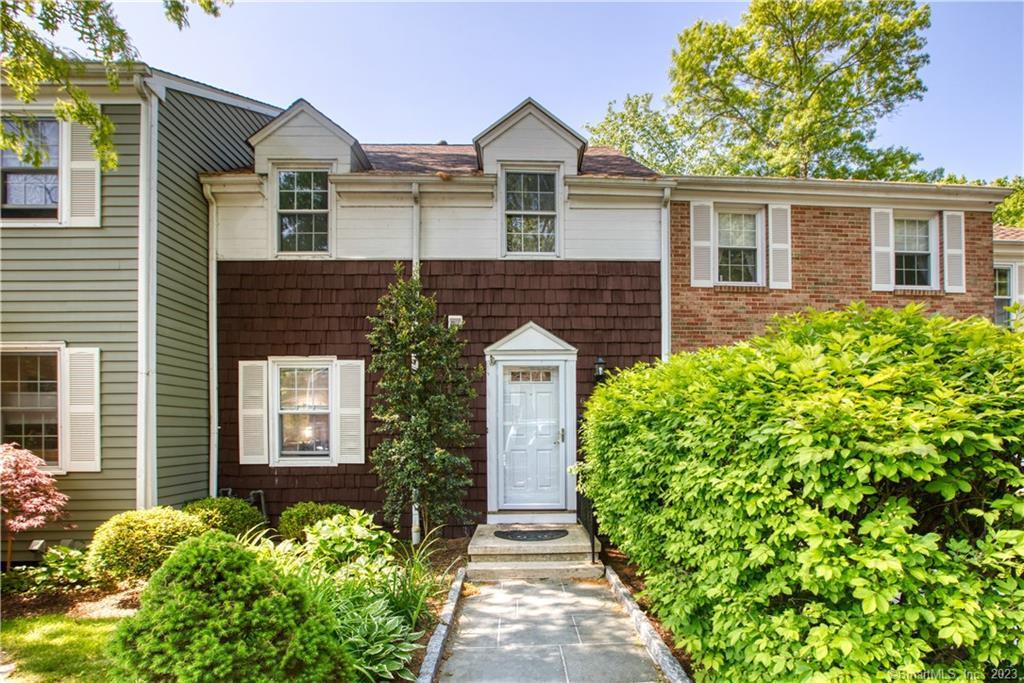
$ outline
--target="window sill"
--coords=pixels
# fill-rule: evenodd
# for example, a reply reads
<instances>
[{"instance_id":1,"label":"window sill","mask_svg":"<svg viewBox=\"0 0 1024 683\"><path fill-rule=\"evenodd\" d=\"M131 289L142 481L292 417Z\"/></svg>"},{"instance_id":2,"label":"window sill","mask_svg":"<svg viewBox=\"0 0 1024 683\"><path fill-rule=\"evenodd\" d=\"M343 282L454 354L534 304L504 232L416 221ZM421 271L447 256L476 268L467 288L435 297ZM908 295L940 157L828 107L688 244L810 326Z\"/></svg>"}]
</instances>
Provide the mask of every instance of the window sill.
<instances>
[{"instance_id":1,"label":"window sill","mask_svg":"<svg viewBox=\"0 0 1024 683\"><path fill-rule=\"evenodd\" d=\"M507 253L502 255L502 260L558 260L562 257L556 253Z\"/></svg>"},{"instance_id":2,"label":"window sill","mask_svg":"<svg viewBox=\"0 0 1024 683\"><path fill-rule=\"evenodd\" d=\"M906 287L897 287L893 290L895 294L908 295L931 296L938 296L944 294L943 290L930 288Z\"/></svg>"},{"instance_id":3,"label":"window sill","mask_svg":"<svg viewBox=\"0 0 1024 683\"><path fill-rule=\"evenodd\" d=\"M308 460L301 460L297 458L294 460L275 460L270 463L270 467L275 468L323 468L336 467L340 463L328 458L313 460L312 458Z\"/></svg>"},{"instance_id":4,"label":"window sill","mask_svg":"<svg viewBox=\"0 0 1024 683\"><path fill-rule=\"evenodd\" d=\"M35 220L3 219L3 227L8 228L54 228L69 227L67 223L62 223L58 220Z\"/></svg>"},{"instance_id":5,"label":"window sill","mask_svg":"<svg viewBox=\"0 0 1024 683\"><path fill-rule=\"evenodd\" d=\"M769 291L769 287L765 284L757 283L715 283L713 289L720 291L751 292L752 291Z\"/></svg>"},{"instance_id":6,"label":"window sill","mask_svg":"<svg viewBox=\"0 0 1024 683\"><path fill-rule=\"evenodd\" d=\"M274 255L274 259L285 260L323 260L333 258L330 253L293 252L279 252Z\"/></svg>"}]
</instances>

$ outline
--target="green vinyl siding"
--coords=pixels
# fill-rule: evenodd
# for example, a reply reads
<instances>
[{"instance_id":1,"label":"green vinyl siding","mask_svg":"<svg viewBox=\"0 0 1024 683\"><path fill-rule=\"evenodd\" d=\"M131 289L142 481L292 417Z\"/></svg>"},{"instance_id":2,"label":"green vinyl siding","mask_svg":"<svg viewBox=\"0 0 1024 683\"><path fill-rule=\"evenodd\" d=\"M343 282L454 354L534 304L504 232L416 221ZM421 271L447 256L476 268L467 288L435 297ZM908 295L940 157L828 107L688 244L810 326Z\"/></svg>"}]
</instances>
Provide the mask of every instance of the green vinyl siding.
<instances>
[{"instance_id":1,"label":"green vinyl siding","mask_svg":"<svg viewBox=\"0 0 1024 683\"><path fill-rule=\"evenodd\" d=\"M40 227L4 228L0 231L0 334L4 342L63 341L69 346L100 347L101 472L68 474L57 476L59 488L70 497L65 522L22 534L16 541L17 559L32 559L25 549L30 540L41 537L53 544L63 539L87 541L95 527L114 514L136 506L137 311L138 197L140 105L107 105L102 108L116 124L114 139L119 157L119 168L101 175L101 228Z\"/></svg>"},{"instance_id":2,"label":"green vinyl siding","mask_svg":"<svg viewBox=\"0 0 1024 683\"><path fill-rule=\"evenodd\" d=\"M158 200L156 323L156 394L157 496L159 504L178 504L207 495L209 467L208 352L208 206L198 179L199 174L251 166L253 159L247 138L266 124L271 117L169 88L158 109Z\"/></svg>"}]
</instances>

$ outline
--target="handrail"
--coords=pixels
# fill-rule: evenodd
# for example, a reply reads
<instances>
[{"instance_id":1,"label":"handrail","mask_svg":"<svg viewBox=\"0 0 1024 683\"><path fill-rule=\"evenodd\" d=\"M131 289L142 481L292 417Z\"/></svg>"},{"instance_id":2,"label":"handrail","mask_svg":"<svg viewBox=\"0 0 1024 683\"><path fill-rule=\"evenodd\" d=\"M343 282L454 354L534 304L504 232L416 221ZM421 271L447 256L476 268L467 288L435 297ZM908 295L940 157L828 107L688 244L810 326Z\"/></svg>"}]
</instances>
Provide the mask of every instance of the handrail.
<instances>
[{"instance_id":1,"label":"handrail","mask_svg":"<svg viewBox=\"0 0 1024 683\"><path fill-rule=\"evenodd\" d=\"M596 521L593 508L593 501L578 490L576 495L577 499L576 512L577 521L587 532L589 537L591 552L591 563L596 563L596 545L595 541L597 532Z\"/></svg>"}]
</instances>

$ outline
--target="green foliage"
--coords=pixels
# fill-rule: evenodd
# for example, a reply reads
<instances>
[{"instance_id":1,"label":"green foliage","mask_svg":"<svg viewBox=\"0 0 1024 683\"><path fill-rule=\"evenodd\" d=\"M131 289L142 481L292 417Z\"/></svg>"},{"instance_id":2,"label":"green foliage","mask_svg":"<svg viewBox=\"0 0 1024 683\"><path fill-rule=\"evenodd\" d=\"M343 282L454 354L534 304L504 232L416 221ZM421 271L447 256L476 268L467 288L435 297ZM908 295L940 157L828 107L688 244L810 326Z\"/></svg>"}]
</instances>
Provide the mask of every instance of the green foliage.
<instances>
[{"instance_id":1,"label":"green foliage","mask_svg":"<svg viewBox=\"0 0 1024 683\"><path fill-rule=\"evenodd\" d=\"M351 509L346 512L318 522L306 529L306 547L308 552L315 560L325 562L328 567L339 568L361 556L369 558L378 558L390 556L393 549L393 537L373 522L373 516L360 509Z\"/></svg>"},{"instance_id":2,"label":"green foliage","mask_svg":"<svg viewBox=\"0 0 1024 683\"><path fill-rule=\"evenodd\" d=\"M90 71L90 65L78 54L57 44L53 38L61 31L70 31L88 50L87 58L99 63L99 69L113 92L119 89L122 71L130 73L137 53L109 2L101 0L22 0L0 3L0 68L4 73L4 81L12 90L16 99L27 104L35 101L43 85L54 85L59 95L54 111L60 120L78 122L92 129L91 139L103 169L110 170L117 166L117 156L113 141L114 125L82 87L72 82ZM0 149L14 150L20 158L38 166L44 161L45 152L34 142L26 124L30 119L12 115L13 130L0 129ZM220 0L162 0L166 17L180 29L186 27L189 7L194 4L207 14L219 16Z\"/></svg>"},{"instance_id":3,"label":"green foliage","mask_svg":"<svg viewBox=\"0 0 1024 683\"><path fill-rule=\"evenodd\" d=\"M147 579L163 562L180 542L202 534L209 529L203 521L183 511L167 507L156 507L152 509L127 511L111 517L96 530L87 555L87 569L98 576L120 579Z\"/></svg>"},{"instance_id":4,"label":"green foliage","mask_svg":"<svg viewBox=\"0 0 1024 683\"><path fill-rule=\"evenodd\" d=\"M302 541L306 536L306 529L320 521L342 514L346 514L350 510L346 506L334 503L324 503L308 501L292 504L281 513L278 526L278 531L282 537L286 539Z\"/></svg>"},{"instance_id":5,"label":"green foliage","mask_svg":"<svg viewBox=\"0 0 1024 683\"><path fill-rule=\"evenodd\" d=\"M28 617L10 617L5 615L0 624L0 637L5 655L14 663L17 672L8 680L29 681L36 683L92 683L109 680L108 673L110 665L106 647L118 621L117 619L75 619L62 615L47 615Z\"/></svg>"},{"instance_id":6,"label":"green foliage","mask_svg":"<svg viewBox=\"0 0 1024 683\"><path fill-rule=\"evenodd\" d=\"M394 613L386 599L375 599L367 600L361 595L348 596L340 594L335 605L335 612L338 617L338 631L347 650L352 653L353 667L367 682L396 679L416 680L408 666L413 654L419 647L416 642L420 635L414 632L402 617Z\"/></svg>"},{"instance_id":7,"label":"green foliage","mask_svg":"<svg viewBox=\"0 0 1024 683\"><path fill-rule=\"evenodd\" d=\"M980 672L988 662L1021 664L1024 638L1024 337L982 320L924 316L916 305L899 311L853 306L843 312L810 312L777 320L770 334L745 343L675 356L665 363L626 370L598 388L586 408L581 486L594 501L601 529L640 567L653 609L698 663L706 680L868 681L941 667Z\"/></svg>"},{"instance_id":8,"label":"green foliage","mask_svg":"<svg viewBox=\"0 0 1024 683\"><path fill-rule=\"evenodd\" d=\"M222 532L212 531L181 544L152 578L142 596L142 609L119 626L111 648L118 674L127 680L223 681L232 680L299 681L353 680L352 664L342 642L337 637L335 615L313 596L310 586L299 577L278 571L275 564Z\"/></svg>"},{"instance_id":9,"label":"green foliage","mask_svg":"<svg viewBox=\"0 0 1024 683\"><path fill-rule=\"evenodd\" d=\"M1013 193L995 208L993 215L993 222L1004 225L1024 227L1024 176L997 178L992 184L1001 187L1008 187L1013 189Z\"/></svg>"},{"instance_id":10,"label":"green foliage","mask_svg":"<svg viewBox=\"0 0 1024 683\"><path fill-rule=\"evenodd\" d=\"M230 535L239 536L265 524L265 520L262 513L255 507L243 499L231 497L214 497L189 502L183 507L184 511L197 517L205 523L208 528L224 531Z\"/></svg>"},{"instance_id":11,"label":"green foliage","mask_svg":"<svg viewBox=\"0 0 1024 683\"><path fill-rule=\"evenodd\" d=\"M89 569L86 561L87 557L84 551L70 547L58 545L51 547L45 552L39 565L31 567L18 567L3 574L3 592L7 594L24 592L39 593L50 593L68 591L95 585L99 581Z\"/></svg>"},{"instance_id":12,"label":"green foliage","mask_svg":"<svg viewBox=\"0 0 1024 683\"><path fill-rule=\"evenodd\" d=\"M700 20L680 33L670 68L671 90L664 110L651 108L651 94L628 96L620 111L611 104L604 121L589 127L593 144L612 144L654 168L671 173L766 175L897 180L917 177L922 173L912 168L922 157L902 147L873 148L877 123L908 101L921 99L926 89L917 72L928 63L924 33L930 24L930 9L911 0L754 0L737 26Z\"/></svg>"},{"instance_id":13,"label":"green foliage","mask_svg":"<svg viewBox=\"0 0 1024 683\"><path fill-rule=\"evenodd\" d=\"M476 440L469 423L470 405L476 394L472 383L482 374L479 368L469 369L462 362L464 342L460 340L458 326L449 327L438 317L436 297L424 295L418 272L406 279L400 262L395 268L397 278L377 304L377 316L369 318L372 328L368 336L374 353L369 369L379 375L373 405L373 413L385 438L372 454L371 459L385 495L383 517L397 528L403 514L416 502L419 506L423 532L452 520L463 521L471 514L461 502L471 482L471 466L467 456L452 451L470 446Z\"/></svg>"}]
</instances>

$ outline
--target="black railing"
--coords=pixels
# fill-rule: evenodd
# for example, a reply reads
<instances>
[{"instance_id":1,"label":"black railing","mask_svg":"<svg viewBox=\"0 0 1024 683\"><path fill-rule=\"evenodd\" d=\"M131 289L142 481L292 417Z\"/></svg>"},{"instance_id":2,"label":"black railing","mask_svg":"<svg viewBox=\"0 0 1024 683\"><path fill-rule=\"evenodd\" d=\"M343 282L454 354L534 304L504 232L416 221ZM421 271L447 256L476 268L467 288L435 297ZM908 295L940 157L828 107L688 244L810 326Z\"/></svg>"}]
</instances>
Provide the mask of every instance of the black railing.
<instances>
[{"instance_id":1,"label":"black railing","mask_svg":"<svg viewBox=\"0 0 1024 683\"><path fill-rule=\"evenodd\" d=\"M577 491L576 496L576 515L578 523L587 531L589 537L591 552L591 563L596 562L596 546L597 526L593 506L593 501L581 492Z\"/></svg>"}]
</instances>

